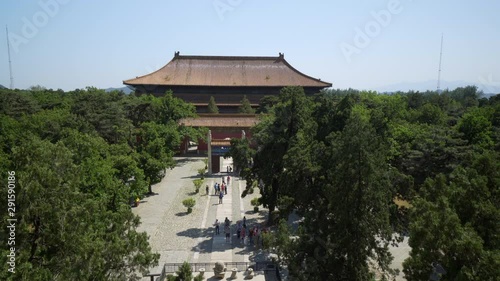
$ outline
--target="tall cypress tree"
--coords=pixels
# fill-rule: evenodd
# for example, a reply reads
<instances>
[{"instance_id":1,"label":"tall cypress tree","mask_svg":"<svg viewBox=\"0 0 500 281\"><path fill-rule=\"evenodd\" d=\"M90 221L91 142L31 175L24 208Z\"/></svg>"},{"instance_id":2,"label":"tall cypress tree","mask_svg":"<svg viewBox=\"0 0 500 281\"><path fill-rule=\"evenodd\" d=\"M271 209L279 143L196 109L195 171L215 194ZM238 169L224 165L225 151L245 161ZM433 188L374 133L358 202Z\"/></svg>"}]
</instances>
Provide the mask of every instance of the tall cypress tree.
<instances>
[{"instance_id":1,"label":"tall cypress tree","mask_svg":"<svg viewBox=\"0 0 500 281\"><path fill-rule=\"evenodd\" d=\"M263 121L254 128L253 138L259 147L257 152L254 157L254 164L252 168L252 174L263 183L262 192L262 201L264 205L268 207L270 212L269 223L273 223L272 217L272 213L278 205L278 200L284 196L288 196L289 189L293 189L295 182L290 184L285 183L284 178L285 160L290 159L286 156L292 144L296 142L298 133L311 128L315 128L315 123L310 119L311 115L312 105L311 100L306 97L303 89L298 87L286 87L281 90L279 98L279 103L273 108L273 115ZM247 186L247 190L253 187ZM286 211L280 208L280 212ZM247 181L247 185L252 182Z\"/></svg>"},{"instance_id":2,"label":"tall cypress tree","mask_svg":"<svg viewBox=\"0 0 500 281\"><path fill-rule=\"evenodd\" d=\"M387 150L382 139L378 136L370 123L370 110L354 104L344 126L340 132L333 132L323 141L319 142L307 136L315 131L299 130L295 132L295 136L290 139L278 182L280 187L277 202L291 201L293 207L303 213L304 218L295 240L280 242L277 248L283 263L287 265L291 275L298 280L372 280L376 270L388 277L394 273L389 267L392 258L388 250L388 246L392 239L392 230L389 219L389 207L392 203L392 189L390 184L386 162ZM286 188L292 184L295 188ZM299 190L293 194L292 189ZM280 212L284 209L280 206Z\"/></svg>"},{"instance_id":3,"label":"tall cypress tree","mask_svg":"<svg viewBox=\"0 0 500 281\"><path fill-rule=\"evenodd\" d=\"M216 104L215 100L213 96L211 96L208 104L208 112L211 113L219 113L219 110Z\"/></svg>"},{"instance_id":4,"label":"tall cypress tree","mask_svg":"<svg viewBox=\"0 0 500 281\"><path fill-rule=\"evenodd\" d=\"M252 108L250 103L245 94L243 98L241 101L241 105L238 109L239 113L250 114L254 114L255 112L256 111Z\"/></svg>"}]
</instances>

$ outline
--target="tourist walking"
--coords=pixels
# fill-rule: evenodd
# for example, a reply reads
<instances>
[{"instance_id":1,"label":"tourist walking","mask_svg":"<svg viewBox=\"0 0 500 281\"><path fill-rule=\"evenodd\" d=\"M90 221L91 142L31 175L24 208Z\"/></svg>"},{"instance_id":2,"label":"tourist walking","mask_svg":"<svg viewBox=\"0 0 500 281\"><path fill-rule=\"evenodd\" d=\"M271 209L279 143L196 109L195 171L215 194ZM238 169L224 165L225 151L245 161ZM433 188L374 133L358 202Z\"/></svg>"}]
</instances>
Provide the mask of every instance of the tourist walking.
<instances>
[{"instance_id":1,"label":"tourist walking","mask_svg":"<svg viewBox=\"0 0 500 281\"><path fill-rule=\"evenodd\" d=\"M247 228L243 227L242 228L240 233L241 241L243 244L245 243L246 229Z\"/></svg>"},{"instance_id":2,"label":"tourist walking","mask_svg":"<svg viewBox=\"0 0 500 281\"><path fill-rule=\"evenodd\" d=\"M229 225L225 225L224 229L226 242L230 242L230 229Z\"/></svg>"},{"instance_id":3,"label":"tourist walking","mask_svg":"<svg viewBox=\"0 0 500 281\"><path fill-rule=\"evenodd\" d=\"M216 235L220 234L219 226L219 222L218 219L216 219L214 225L215 229L215 233Z\"/></svg>"},{"instance_id":4,"label":"tourist walking","mask_svg":"<svg viewBox=\"0 0 500 281\"><path fill-rule=\"evenodd\" d=\"M259 244L260 236L260 232L258 227L256 226L253 232L254 239L255 243L253 244L258 247L260 243Z\"/></svg>"},{"instance_id":5,"label":"tourist walking","mask_svg":"<svg viewBox=\"0 0 500 281\"><path fill-rule=\"evenodd\" d=\"M208 197L209 193L209 187L207 183L206 188L206 194Z\"/></svg>"},{"instance_id":6,"label":"tourist walking","mask_svg":"<svg viewBox=\"0 0 500 281\"><path fill-rule=\"evenodd\" d=\"M252 229L250 226L248 235L249 241L249 245L252 245L253 243L253 236L254 232L253 231L253 227Z\"/></svg>"},{"instance_id":7,"label":"tourist walking","mask_svg":"<svg viewBox=\"0 0 500 281\"><path fill-rule=\"evenodd\" d=\"M266 227L263 227L261 231L261 234L262 238L260 239L261 243L261 246L264 247L264 235L267 234L268 231Z\"/></svg>"},{"instance_id":8,"label":"tourist walking","mask_svg":"<svg viewBox=\"0 0 500 281\"><path fill-rule=\"evenodd\" d=\"M237 226L237 239L240 239L240 233L242 229L241 221L238 221Z\"/></svg>"},{"instance_id":9,"label":"tourist walking","mask_svg":"<svg viewBox=\"0 0 500 281\"><path fill-rule=\"evenodd\" d=\"M219 204L222 204L223 203L223 199L224 195L222 192L219 192Z\"/></svg>"}]
</instances>

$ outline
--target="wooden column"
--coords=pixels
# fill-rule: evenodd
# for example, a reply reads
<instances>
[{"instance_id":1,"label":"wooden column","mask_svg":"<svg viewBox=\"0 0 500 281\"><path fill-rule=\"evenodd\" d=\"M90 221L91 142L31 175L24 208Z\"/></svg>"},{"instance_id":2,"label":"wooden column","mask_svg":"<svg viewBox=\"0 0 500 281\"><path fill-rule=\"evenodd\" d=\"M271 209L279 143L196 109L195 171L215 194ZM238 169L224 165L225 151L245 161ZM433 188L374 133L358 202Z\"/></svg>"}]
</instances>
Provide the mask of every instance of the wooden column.
<instances>
[{"instance_id":1,"label":"wooden column","mask_svg":"<svg viewBox=\"0 0 500 281\"><path fill-rule=\"evenodd\" d=\"M211 141L212 137L211 134L211 130L208 131L207 141L208 147L207 146L208 152L208 174L211 175L212 173L212 164Z\"/></svg>"}]
</instances>

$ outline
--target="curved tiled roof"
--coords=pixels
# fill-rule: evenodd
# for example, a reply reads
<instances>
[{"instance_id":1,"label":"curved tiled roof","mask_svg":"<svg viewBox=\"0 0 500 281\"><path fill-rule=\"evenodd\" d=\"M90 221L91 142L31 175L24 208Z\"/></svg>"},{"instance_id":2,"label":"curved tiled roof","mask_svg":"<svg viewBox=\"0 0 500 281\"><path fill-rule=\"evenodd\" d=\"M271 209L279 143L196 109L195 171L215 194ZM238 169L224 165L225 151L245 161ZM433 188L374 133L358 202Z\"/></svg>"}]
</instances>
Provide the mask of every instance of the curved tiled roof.
<instances>
[{"instance_id":1,"label":"curved tiled roof","mask_svg":"<svg viewBox=\"0 0 500 281\"><path fill-rule=\"evenodd\" d=\"M135 78L123 81L124 84L133 86L140 85L159 85L182 86L235 86L258 87L280 87L289 86L318 87L322 88L329 87L333 84L313 78L302 73L294 68L284 59L284 55L280 53L278 57L212 56L188 56L180 55L176 52L174 58L166 65L160 69L152 73Z\"/></svg>"}]
</instances>

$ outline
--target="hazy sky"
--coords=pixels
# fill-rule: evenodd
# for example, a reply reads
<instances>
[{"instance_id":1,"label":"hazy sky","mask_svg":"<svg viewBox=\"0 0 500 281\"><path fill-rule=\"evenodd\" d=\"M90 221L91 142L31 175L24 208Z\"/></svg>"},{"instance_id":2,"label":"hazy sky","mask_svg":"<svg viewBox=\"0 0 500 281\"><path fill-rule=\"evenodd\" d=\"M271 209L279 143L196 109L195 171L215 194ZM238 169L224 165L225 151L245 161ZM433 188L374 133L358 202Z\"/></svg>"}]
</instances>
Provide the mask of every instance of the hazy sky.
<instances>
[{"instance_id":1,"label":"hazy sky","mask_svg":"<svg viewBox=\"0 0 500 281\"><path fill-rule=\"evenodd\" d=\"M1 40L0 49L0 84L10 87L5 25L9 27L14 86L22 89L37 84L50 88L68 90L90 86L102 88L123 86L121 81L154 71L170 61L176 50L185 55L220 55L275 56L282 51L289 63L302 72L332 83L335 88L373 89L404 82L421 82L437 79L441 33L444 37L441 78L445 81L464 81L480 85L500 86L500 1L422 0L297 1L231 0L125 1L69 0L1 0L0 5Z\"/></svg>"}]
</instances>

